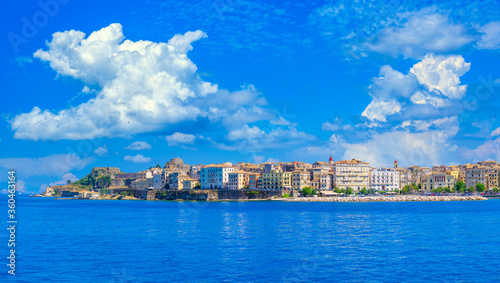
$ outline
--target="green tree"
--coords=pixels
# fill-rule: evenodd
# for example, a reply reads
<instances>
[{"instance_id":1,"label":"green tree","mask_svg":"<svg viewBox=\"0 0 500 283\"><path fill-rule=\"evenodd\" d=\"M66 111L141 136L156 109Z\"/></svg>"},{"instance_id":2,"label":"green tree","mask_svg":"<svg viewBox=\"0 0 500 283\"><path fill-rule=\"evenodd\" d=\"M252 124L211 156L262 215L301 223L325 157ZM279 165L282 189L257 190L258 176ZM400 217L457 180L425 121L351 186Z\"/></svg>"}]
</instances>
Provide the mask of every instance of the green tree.
<instances>
[{"instance_id":1,"label":"green tree","mask_svg":"<svg viewBox=\"0 0 500 283\"><path fill-rule=\"evenodd\" d=\"M67 185L71 185L72 183L72 181L71 180L67 180Z\"/></svg>"},{"instance_id":2,"label":"green tree","mask_svg":"<svg viewBox=\"0 0 500 283\"><path fill-rule=\"evenodd\" d=\"M95 185L100 188L104 188L110 186L111 184L111 176L109 175L104 175L100 177L95 181Z\"/></svg>"},{"instance_id":3,"label":"green tree","mask_svg":"<svg viewBox=\"0 0 500 283\"><path fill-rule=\"evenodd\" d=\"M476 190L475 189L474 187L470 187L466 189L467 192L472 193Z\"/></svg>"},{"instance_id":4,"label":"green tree","mask_svg":"<svg viewBox=\"0 0 500 283\"><path fill-rule=\"evenodd\" d=\"M360 194L366 195L368 193L366 187L363 187L360 192L362 193Z\"/></svg>"},{"instance_id":5,"label":"green tree","mask_svg":"<svg viewBox=\"0 0 500 283\"><path fill-rule=\"evenodd\" d=\"M317 190L316 189L312 189L312 195L317 195Z\"/></svg>"},{"instance_id":6,"label":"green tree","mask_svg":"<svg viewBox=\"0 0 500 283\"><path fill-rule=\"evenodd\" d=\"M454 186L454 190L458 192L464 192L466 187L465 183L463 181L459 181L457 182L456 182Z\"/></svg>"},{"instance_id":7,"label":"green tree","mask_svg":"<svg viewBox=\"0 0 500 283\"><path fill-rule=\"evenodd\" d=\"M353 192L352 188L348 187L346 189L346 195L350 195L354 193Z\"/></svg>"},{"instance_id":8,"label":"green tree","mask_svg":"<svg viewBox=\"0 0 500 283\"><path fill-rule=\"evenodd\" d=\"M304 196L308 196L313 194L313 189L310 187L304 187L301 191L301 192Z\"/></svg>"},{"instance_id":9,"label":"green tree","mask_svg":"<svg viewBox=\"0 0 500 283\"><path fill-rule=\"evenodd\" d=\"M476 186L476 191L479 192L484 192L486 189L485 185L481 183L477 183Z\"/></svg>"},{"instance_id":10,"label":"green tree","mask_svg":"<svg viewBox=\"0 0 500 283\"><path fill-rule=\"evenodd\" d=\"M198 182L193 188L194 189L198 189L196 190L201 189L201 186Z\"/></svg>"},{"instance_id":11,"label":"green tree","mask_svg":"<svg viewBox=\"0 0 500 283\"><path fill-rule=\"evenodd\" d=\"M498 193L499 191L499 189L497 188L493 188L493 190L492 190L494 193Z\"/></svg>"},{"instance_id":12,"label":"green tree","mask_svg":"<svg viewBox=\"0 0 500 283\"><path fill-rule=\"evenodd\" d=\"M156 168L160 168L161 170L161 166L158 164L157 163Z\"/></svg>"},{"instance_id":13,"label":"green tree","mask_svg":"<svg viewBox=\"0 0 500 283\"><path fill-rule=\"evenodd\" d=\"M445 189L444 187L444 192L447 193L451 193L454 191L450 188L446 187Z\"/></svg>"},{"instance_id":14,"label":"green tree","mask_svg":"<svg viewBox=\"0 0 500 283\"><path fill-rule=\"evenodd\" d=\"M412 190L414 189L409 185L406 185L402 188L401 193L403 194L407 194Z\"/></svg>"}]
</instances>

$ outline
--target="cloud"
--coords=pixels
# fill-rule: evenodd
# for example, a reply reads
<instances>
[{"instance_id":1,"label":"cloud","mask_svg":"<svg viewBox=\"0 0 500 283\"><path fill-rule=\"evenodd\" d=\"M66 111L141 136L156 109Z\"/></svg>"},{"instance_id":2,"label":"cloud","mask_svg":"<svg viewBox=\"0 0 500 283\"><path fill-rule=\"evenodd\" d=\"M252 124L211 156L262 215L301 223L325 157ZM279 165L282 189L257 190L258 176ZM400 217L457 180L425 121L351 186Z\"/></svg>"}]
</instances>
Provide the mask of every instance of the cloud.
<instances>
[{"instance_id":1,"label":"cloud","mask_svg":"<svg viewBox=\"0 0 500 283\"><path fill-rule=\"evenodd\" d=\"M212 139L208 139L208 141L212 142L212 145L221 150L232 151L257 152L270 149L280 149L303 144L316 139L314 136L298 130L293 127L287 126L278 127L265 131L256 126L251 126L246 125L241 128L230 131L226 138L230 143L223 143L217 142Z\"/></svg>"},{"instance_id":2,"label":"cloud","mask_svg":"<svg viewBox=\"0 0 500 283\"><path fill-rule=\"evenodd\" d=\"M384 100L374 99L366 108L362 113L362 116L366 117L371 120L376 120L386 122L386 116L401 112L401 104L395 100Z\"/></svg>"},{"instance_id":3,"label":"cloud","mask_svg":"<svg viewBox=\"0 0 500 283\"><path fill-rule=\"evenodd\" d=\"M86 85L96 89L94 97L76 106L54 112L34 107L30 112L17 115L10 122L15 138L31 140L90 139L98 137L128 137L135 134L161 130L181 122L194 121L199 118L208 118L213 123L221 122L228 127L238 127L246 123L277 118L271 111L262 107L268 103L252 85L243 86L241 90L233 92L221 89L217 85L202 80L198 74L196 65L186 55L192 48L192 43L207 36L201 30L173 36L167 43L157 43L145 40L133 41L124 39L121 24L115 23L92 33L88 37L82 32L73 30L54 33L51 41L47 42L47 50L39 49L34 53L34 57L49 63L51 68L57 72L58 76L68 76L81 81Z\"/></svg>"},{"instance_id":4,"label":"cloud","mask_svg":"<svg viewBox=\"0 0 500 283\"><path fill-rule=\"evenodd\" d=\"M474 149L465 149L467 148L462 149L463 155L466 158L475 162L482 160L486 160L491 159L496 160L500 160L500 137L493 140L490 140L485 142Z\"/></svg>"},{"instance_id":5,"label":"cloud","mask_svg":"<svg viewBox=\"0 0 500 283\"><path fill-rule=\"evenodd\" d=\"M16 192L21 193L28 193L28 192L25 181L20 179L17 179L15 184L15 188ZM0 192L0 194L7 194L9 193L7 189L2 189Z\"/></svg>"},{"instance_id":6,"label":"cloud","mask_svg":"<svg viewBox=\"0 0 500 283\"><path fill-rule=\"evenodd\" d=\"M394 56L401 56L420 59L425 53L440 53L459 49L464 46L474 41L474 37L468 34L467 28L461 24L454 24L449 17L437 12L435 8L425 8L417 12L407 12L398 14L398 20L394 25L388 26L380 30L372 42L367 42L364 47L371 51Z\"/></svg>"},{"instance_id":7,"label":"cloud","mask_svg":"<svg viewBox=\"0 0 500 283\"><path fill-rule=\"evenodd\" d=\"M422 61L414 65L409 71L415 75L421 85L425 85L430 90L439 90L444 95L449 98L460 99L464 97L466 92L467 86L465 85L460 85L460 77L469 71L471 63L466 63L462 56L435 56L431 54L426 55Z\"/></svg>"},{"instance_id":8,"label":"cloud","mask_svg":"<svg viewBox=\"0 0 500 283\"><path fill-rule=\"evenodd\" d=\"M169 136L166 136L165 138L167 142L168 146L176 146L186 144L194 144L196 138L194 135L181 133L179 132L175 132L175 133Z\"/></svg>"},{"instance_id":9,"label":"cloud","mask_svg":"<svg viewBox=\"0 0 500 283\"><path fill-rule=\"evenodd\" d=\"M500 134L500 127L491 132L491 136L493 137L495 136L499 136Z\"/></svg>"},{"instance_id":10,"label":"cloud","mask_svg":"<svg viewBox=\"0 0 500 283\"><path fill-rule=\"evenodd\" d=\"M491 22L479 28L478 27L478 31L482 33L482 35L480 39L476 42L476 48L481 49L491 49L491 50L500 48L500 21L494 21L496 22Z\"/></svg>"},{"instance_id":11,"label":"cloud","mask_svg":"<svg viewBox=\"0 0 500 283\"><path fill-rule=\"evenodd\" d=\"M293 154L298 156L310 158L323 158L331 154L337 159L347 159L358 158L370 163L371 166L379 167L390 166L396 158L402 166L409 166L413 165L426 166L437 164L446 164L457 161L453 159L456 155L455 151L457 147L452 143L452 139L458 131L458 121L455 116L454 118L450 118L446 122L438 121L420 131L412 132L408 129L400 130L396 130L380 133L375 132L367 139L363 141L351 142L347 142L341 135L333 134L328 141L324 145L304 147L296 150Z\"/></svg>"},{"instance_id":12,"label":"cloud","mask_svg":"<svg viewBox=\"0 0 500 283\"><path fill-rule=\"evenodd\" d=\"M124 157L124 160L127 161L135 163L146 163L151 162L152 159L148 157L146 157L140 154L133 156L128 155Z\"/></svg>"},{"instance_id":13,"label":"cloud","mask_svg":"<svg viewBox=\"0 0 500 283\"><path fill-rule=\"evenodd\" d=\"M142 150L151 149L151 145L144 141L136 141L129 145L130 146L125 147L125 149L132 150Z\"/></svg>"},{"instance_id":14,"label":"cloud","mask_svg":"<svg viewBox=\"0 0 500 283\"><path fill-rule=\"evenodd\" d=\"M259 138L266 134L266 133L256 126L250 127L246 124L243 128L230 131L228 135L227 134L227 139L231 141L246 139L254 139Z\"/></svg>"},{"instance_id":15,"label":"cloud","mask_svg":"<svg viewBox=\"0 0 500 283\"><path fill-rule=\"evenodd\" d=\"M20 56L19 56L15 58L15 62L20 66L23 67L28 64L32 63L32 59L28 57Z\"/></svg>"},{"instance_id":16,"label":"cloud","mask_svg":"<svg viewBox=\"0 0 500 283\"><path fill-rule=\"evenodd\" d=\"M373 99L361 115L372 121L386 122L389 115L395 120L395 114L399 114L400 121L418 118L424 119L455 115L457 110L464 103L460 100L466 95L467 85L462 85L460 79L470 68L470 63L466 63L461 55L437 56L429 53L419 62L414 65L406 75L387 66L382 66L378 77L374 78L369 88L369 94Z\"/></svg>"},{"instance_id":17,"label":"cloud","mask_svg":"<svg viewBox=\"0 0 500 283\"><path fill-rule=\"evenodd\" d=\"M59 181L53 182L48 185L48 186L65 185L66 185L68 180L71 180L73 182L80 180L73 174L71 173L67 173L63 175L61 180Z\"/></svg>"},{"instance_id":18,"label":"cloud","mask_svg":"<svg viewBox=\"0 0 500 283\"><path fill-rule=\"evenodd\" d=\"M321 127L321 130L324 131L347 131L353 129L353 126L350 124L344 124L342 119L338 117L336 117L333 123L331 123L328 121L324 122Z\"/></svg>"},{"instance_id":19,"label":"cloud","mask_svg":"<svg viewBox=\"0 0 500 283\"><path fill-rule=\"evenodd\" d=\"M83 157L83 158L76 154L57 154L39 158L8 158L0 159L0 167L10 170L11 169L16 170L19 178L27 178L33 176L62 176L72 170L81 170L94 161L94 159L89 157Z\"/></svg>"},{"instance_id":20,"label":"cloud","mask_svg":"<svg viewBox=\"0 0 500 283\"><path fill-rule=\"evenodd\" d=\"M99 156L107 156L109 152L106 146L105 145L102 147L100 146L94 150L95 151L93 152Z\"/></svg>"}]
</instances>

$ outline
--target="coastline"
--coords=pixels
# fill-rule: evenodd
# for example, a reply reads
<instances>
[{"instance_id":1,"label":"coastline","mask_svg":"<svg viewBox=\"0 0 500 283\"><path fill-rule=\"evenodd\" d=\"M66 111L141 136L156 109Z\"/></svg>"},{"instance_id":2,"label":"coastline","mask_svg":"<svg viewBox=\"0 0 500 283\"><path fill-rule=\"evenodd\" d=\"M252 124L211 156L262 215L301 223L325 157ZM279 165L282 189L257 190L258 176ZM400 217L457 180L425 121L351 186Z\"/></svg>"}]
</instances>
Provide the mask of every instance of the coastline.
<instances>
[{"instance_id":1,"label":"coastline","mask_svg":"<svg viewBox=\"0 0 500 283\"><path fill-rule=\"evenodd\" d=\"M376 196L354 197L309 197L287 198L264 198L242 199L226 199L208 200L186 199L151 199L148 201L196 201L194 202L205 201L213 202L228 201L242 202L251 201L273 201L296 202L415 202L422 201L420 202L437 201L481 201L489 199L481 195L461 196L428 196L402 195L400 196ZM64 200L142 200L146 199L137 198L128 196L128 197L102 197L93 199L69 198L61 198L55 197L55 199Z\"/></svg>"},{"instance_id":2,"label":"coastline","mask_svg":"<svg viewBox=\"0 0 500 283\"><path fill-rule=\"evenodd\" d=\"M489 200L481 195L463 196L419 196L402 195L400 196L376 196L354 197L312 197L290 198L276 198L270 200L277 201L306 202L397 202L432 201L474 201Z\"/></svg>"}]
</instances>

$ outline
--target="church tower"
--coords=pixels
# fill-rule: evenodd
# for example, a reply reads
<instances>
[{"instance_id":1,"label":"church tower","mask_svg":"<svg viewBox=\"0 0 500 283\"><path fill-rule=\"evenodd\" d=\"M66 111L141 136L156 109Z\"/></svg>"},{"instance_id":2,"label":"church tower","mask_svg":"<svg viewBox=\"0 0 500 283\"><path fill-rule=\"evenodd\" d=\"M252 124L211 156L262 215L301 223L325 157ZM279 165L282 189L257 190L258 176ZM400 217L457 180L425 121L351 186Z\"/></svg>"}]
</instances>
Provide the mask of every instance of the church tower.
<instances>
[{"instance_id":1,"label":"church tower","mask_svg":"<svg viewBox=\"0 0 500 283\"><path fill-rule=\"evenodd\" d=\"M398 168L398 164L397 160L395 160L394 165L394 169L397 169Z\"/></svg>"},{"instance_id":2,"label":"church tower","mask_svg":"<svg viewBox=\"0 0 500 283\"><path fill-rule=\"evenodd\" d=\"M333 164L333 160L332 156L330 156L329 161L328 163L331 164Z\"/></svg>"}]
</instances>

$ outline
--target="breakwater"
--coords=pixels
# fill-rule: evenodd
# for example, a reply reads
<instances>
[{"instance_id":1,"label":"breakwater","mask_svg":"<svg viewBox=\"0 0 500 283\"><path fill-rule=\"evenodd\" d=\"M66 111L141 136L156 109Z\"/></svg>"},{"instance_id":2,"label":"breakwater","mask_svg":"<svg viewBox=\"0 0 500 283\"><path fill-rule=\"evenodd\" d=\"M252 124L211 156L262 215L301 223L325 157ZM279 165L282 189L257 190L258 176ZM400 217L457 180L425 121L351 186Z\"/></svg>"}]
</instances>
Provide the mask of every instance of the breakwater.
<instances>
[{"instance_id":1,"label":"breakwater","mask_svg":"<svg viewBox=\"0 0 500 283\"><path fill-rule=\"evenodd\" d=\"M161 190L159 191L154 191L156 195L155 199L164 200L197 200L206 201L229 200L265 200L269 199L273 197L280 197L283 195L283 191L279 190L266 191L254 190Z\"/></svg>"},{"instance_id":2,"label":"breakwater","mask_svg":"<svg viewBox=\"0 0 500 283\"><path fill-rule=\"evenodd\" d=\"M488 199L480 195L464 196L431 196L409 195L402 195L400 196L376 196L354 197L312 197L290 198L275 198L271 200L280 201L290 201L313 202L391 202L414 201L473 201L486 200Z\"/></svg>"}]
</instances>

